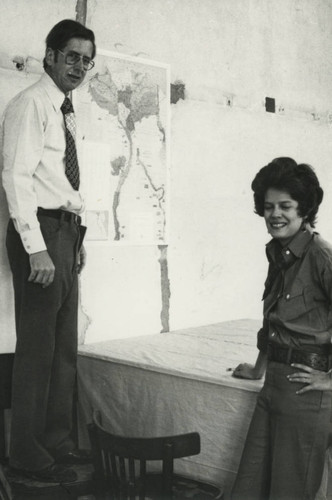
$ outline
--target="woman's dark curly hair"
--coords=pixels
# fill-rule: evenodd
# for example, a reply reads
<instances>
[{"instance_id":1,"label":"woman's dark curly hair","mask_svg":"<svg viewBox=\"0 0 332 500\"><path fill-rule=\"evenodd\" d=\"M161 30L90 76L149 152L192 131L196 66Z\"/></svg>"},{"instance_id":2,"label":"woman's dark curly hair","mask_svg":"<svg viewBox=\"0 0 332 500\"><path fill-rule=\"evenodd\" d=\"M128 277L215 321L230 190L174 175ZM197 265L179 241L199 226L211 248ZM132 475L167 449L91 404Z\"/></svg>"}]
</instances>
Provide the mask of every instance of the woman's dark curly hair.
<instances>
[{"instance_id":1,"label":"woman's dark curly hair","mask_svg":"<svg viewBox=\"0 0 332 500\"><path fill-rule=\"evenodd\" d=\"M315 226L317 212L320 204L323 198L323 190L320 186L318 179L312 167L307 164L298 164L291 158L285 157L281 157L275 159L270 163L262 168L257 174L254 179L251 186L254 193L255 213L263 217L264 213L264 204L266 191L271 188L287 192L292 198L298 202L298 214L302 217L313 227Z\"/></svg>"}]
</instances>

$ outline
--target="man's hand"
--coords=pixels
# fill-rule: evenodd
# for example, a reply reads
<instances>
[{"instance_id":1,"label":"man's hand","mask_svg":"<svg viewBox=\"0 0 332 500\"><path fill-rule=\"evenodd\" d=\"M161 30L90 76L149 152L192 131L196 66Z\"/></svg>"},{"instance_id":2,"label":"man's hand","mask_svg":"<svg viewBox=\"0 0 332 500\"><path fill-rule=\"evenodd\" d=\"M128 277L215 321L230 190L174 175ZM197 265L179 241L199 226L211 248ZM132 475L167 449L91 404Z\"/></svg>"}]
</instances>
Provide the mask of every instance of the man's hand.
<instances>
[{"instance_id":1,"label":"man's hand","mask_svg":"<svg viewBox=\"0 0 332 500\"><path fill-rule=\"evenodd\" d=\"M296 391L296 394L302 394L309 391L317 390L321 391L328 390L332 391L332 379L331 377L332 373L315 370L305 365L301 364L295 364L295 363L290 366L303 370L287 376L288 380L291 382L295 382L305 384L300 390Z\"/></svg>"},{"instance_id":2,"label":"man's hand","mask_svg":"<svg viewBox=\"0 0 332 500\"><path fill-rule=\"evenodd\" d=\"M258 373L256 367L253 365L246 363L242 363L235 368L232 374L233 377L237 378L252 379L250 380L260 379L262 376L262 374Z\"/></svg>"},{"instance_id":3,"label":"man's hand","mask_svg":"<svg viewBox=\"0 0 332 500\"><path fill-rule=\"evenodd\" d=\"M47 287L53 282L55 273L55 267L46 249L45 251L38 252L31 254L29 258L30 260L31 271L29 276L28 281L33 282L37 284L41 284L43 288Z\"/></svg>"},{"instance_id":4,"label":"man's hand","mask_svg":"<svg viewBox=\"0 0 332 500\"><path fill-rule=\"evenodd\" d=\"M86 264L87 254L85 249L83 245L82 245L79 252L78 261L78 265L77 270L78 274L80 274L85 266Z\"/></svg>"}]
</instances>

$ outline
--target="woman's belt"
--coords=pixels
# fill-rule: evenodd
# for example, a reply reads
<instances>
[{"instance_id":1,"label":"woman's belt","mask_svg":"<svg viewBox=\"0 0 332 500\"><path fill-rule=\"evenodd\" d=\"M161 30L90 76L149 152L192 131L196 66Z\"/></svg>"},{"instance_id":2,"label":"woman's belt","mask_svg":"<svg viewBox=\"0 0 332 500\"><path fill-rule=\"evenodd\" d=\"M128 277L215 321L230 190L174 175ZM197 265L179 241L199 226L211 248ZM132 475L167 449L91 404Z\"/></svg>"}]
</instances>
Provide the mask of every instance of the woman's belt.
<instances>
[{"instance_id":1,"label":"woman's belt","mask_svg":"<svg viewBox=\"0 0 332 500\"><path fill-rule=\"evenodd\" d=\"M279 345L275 343L268 343L268 360L286 364L298 363L303 364L312 368L316 370L323 371L329 371L329 355L322 353L317 353L295 349L291 347L286 347Z\"/></svg>"}]
</instances>

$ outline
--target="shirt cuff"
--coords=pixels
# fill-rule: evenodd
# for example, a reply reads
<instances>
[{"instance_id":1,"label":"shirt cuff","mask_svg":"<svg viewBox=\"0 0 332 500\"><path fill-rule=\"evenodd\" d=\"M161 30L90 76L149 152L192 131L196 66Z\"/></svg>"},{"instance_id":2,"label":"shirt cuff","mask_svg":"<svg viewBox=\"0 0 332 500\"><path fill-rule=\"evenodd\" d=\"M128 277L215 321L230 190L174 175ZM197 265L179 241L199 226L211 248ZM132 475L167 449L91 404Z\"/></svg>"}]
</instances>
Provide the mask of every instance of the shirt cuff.
<instances>
[{"instance_id":1,"label":"shirt cuff","mask_svg":"<svg viewBox=\"0 0 332 500\"><path fill-rule=\"evenodd\" d=\"M28 254L31 254L47 250L42 234L39 228L34 229L25 231L20 233L20 235L24 248Z\"/></svg>"}]
</instances>

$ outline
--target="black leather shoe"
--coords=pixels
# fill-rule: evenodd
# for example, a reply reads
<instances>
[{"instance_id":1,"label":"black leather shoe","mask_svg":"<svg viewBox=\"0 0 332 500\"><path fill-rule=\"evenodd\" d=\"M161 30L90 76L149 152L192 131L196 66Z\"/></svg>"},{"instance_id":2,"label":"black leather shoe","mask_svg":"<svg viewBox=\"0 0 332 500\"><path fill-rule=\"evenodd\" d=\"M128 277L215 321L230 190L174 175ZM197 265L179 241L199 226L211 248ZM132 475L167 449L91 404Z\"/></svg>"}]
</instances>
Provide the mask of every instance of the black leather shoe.
<instances>
[{"instance_id":1,"label":"black leather shoe","mask_svg":"<svg viewBox=\"0 0 332 500\"><path fill-rule=\"evenodd\" d=\"M71 483L77 481L77 476L76 472L64 466L65 465L52 464L44 469L36 471L30 471L22 469L11 468L11 470L15 475L22 476L35 481L51 483L63 483Z\"/></svg>"},{"instance_id":2,"label":"black leather shoe","mask_svg":"<svg viewBox=\"0 0 332 500\"><path fill-rule=\"evenodd\" d=\"M92 463L92 455L90 450L78 449L73 449L64 455L55 460L59 464L87 464Z\"/></svg>"}]
</instances>

